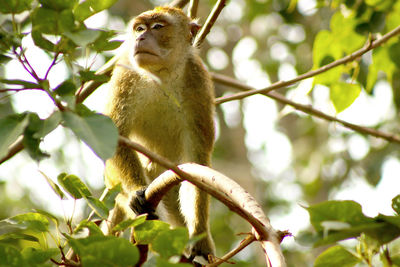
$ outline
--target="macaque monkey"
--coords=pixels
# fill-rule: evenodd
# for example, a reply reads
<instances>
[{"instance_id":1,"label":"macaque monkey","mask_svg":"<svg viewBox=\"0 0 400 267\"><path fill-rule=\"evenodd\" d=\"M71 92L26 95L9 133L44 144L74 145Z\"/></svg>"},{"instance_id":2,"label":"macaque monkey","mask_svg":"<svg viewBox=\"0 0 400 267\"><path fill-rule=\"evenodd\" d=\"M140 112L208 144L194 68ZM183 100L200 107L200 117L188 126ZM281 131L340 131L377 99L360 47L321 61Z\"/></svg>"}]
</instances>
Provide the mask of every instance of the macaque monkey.
<instances>
[{"instance_id":1,"label":"macaque monkey","mask_svg":"<svg viewBox=\"0 0 400 267\"><path fill-rule=\"evenodd\" d=\"M124 44L124 48L115 67L110 83L111 96L105 113L110 116L117 126L120 134L177 163L194 162L203 165L209 166L214 142L214 127L213 122L214 104L213 85L209 75L191 42L200 26L191 20L179 9L168 7L158 7L153 10L142 13L131 21L127 39ZM138 203L144 204L143 193L149 183L166 170L139 153L120 145L113 157L106 162L105 177L106 185L110 188L120 183L122 184L122 191L116 199L116 206L111 216L111 227L125 219L141 212ZM189 251L190 257L203 256L207 259L208 254L214 254L214 244L210 235L208 218L209 208L209 196L188 182L184 182L174 188L163 198L162 207L156 211L161 218L167 221L173 226L186 226L191 236L206 233L206 237L196 243ZM156 215L150 211L146 211L152 218Z\"/></svg>"}]
</instances>

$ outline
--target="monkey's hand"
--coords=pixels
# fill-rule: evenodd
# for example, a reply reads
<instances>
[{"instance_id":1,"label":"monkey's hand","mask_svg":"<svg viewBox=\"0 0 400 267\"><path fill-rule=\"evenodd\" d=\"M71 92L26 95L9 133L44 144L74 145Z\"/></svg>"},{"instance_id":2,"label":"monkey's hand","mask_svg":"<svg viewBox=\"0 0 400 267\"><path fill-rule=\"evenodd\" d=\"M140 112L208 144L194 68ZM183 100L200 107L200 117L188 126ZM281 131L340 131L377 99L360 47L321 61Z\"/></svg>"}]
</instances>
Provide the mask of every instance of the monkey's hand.
<instances>
[{"instance_id":1,"label":"monkey's hand","mask_svg":"<svg viewBox=\"0 0 400 267\"><path fill-rule=\"evenodd\" d=\"M147 201L145 197L145 193L146 189L146 188L139 190L138 190L131 196L130 203L130 207L134 212L137 215L144 214L148 214L147 217L148 220L154 220L158 219L158 217L155 212L155 210Z\"/></svg>"},{"instance_id":2,"label":"monkey's hand","mask_svg":"<svg viewBox=\"0 0 400 267\"><path fill-rule=\"evenodd\" d=\"M209 235L208 236L200 240L190 247L189 254L190 252L189 259L192 261L196 264L202 264L197 266L200 266L205 265L209 263L209 256L214 256L215 254L215 248L213 240L211 239Z\"/></svg>"}]
</instances>

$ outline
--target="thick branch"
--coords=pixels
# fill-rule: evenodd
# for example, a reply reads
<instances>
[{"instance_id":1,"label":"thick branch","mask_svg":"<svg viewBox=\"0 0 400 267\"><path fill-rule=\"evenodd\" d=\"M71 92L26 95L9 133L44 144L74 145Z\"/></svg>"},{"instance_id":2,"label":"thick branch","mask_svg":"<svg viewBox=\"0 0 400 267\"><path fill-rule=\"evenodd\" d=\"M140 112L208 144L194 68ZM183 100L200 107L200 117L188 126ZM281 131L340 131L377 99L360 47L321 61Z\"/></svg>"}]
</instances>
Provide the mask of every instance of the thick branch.
<instances>
[{"instance_id":1,"label":"thick branch","mask_svg":"<svg viewBox=\"0 0 400 267\"><path fill-rule=\"evenodd\" d=\"M262 244L266 252L267 262L271 262L272 266L286 266L280 247L280 236L278 232L272 228L267 217L266 217L261 208L254 198L235 182L222 174L210 168L192 163L184 164L177 166L168 160L159 156L146 148L125 138L120 136L119 143L137 151L145 155L155 162L172 171L167 171L160 176L161 179L155 179L149 187L151 189L146 192L146 198L150 202L154 203L154 196L151 195L153 183L157 184L157 189L162 184L169 186L177 183L176 174L182 178L192 183L201 189L212 195L249 222L253 227L256 233L257 238ZM167 177L171 177L170 181Z\"/></svg>"},{"instance_id":2,"label":"thick branch","mask_svg":"<svg viewBox=\"0 0 400 267\"><path fill-rule=\"evenodd\" d=\"M204 40L214 24L222 10L225 6L226 0L218 0L209 16L208 17L205 23L198 34L196 36L195 40L193 44L194 47L200 47L200 46Z\"/></svg>"},{"instance_id":3,"label":"thick branch","mask_svg":"<svg viewBox=\"0 0 400 267\"><path fill-rule=\"evenodd\" d=\"M388 141L400 144L400 137L392 134L387 133L370 128L347 122L330 115L324 113L316 109L309 105L305 105L294 102L286 98L282 95L278 93L274 92L263 92L261 94L269 97L283 104L289 105L296 109L319 118L332 122L337 122L341 124L345 127L353 130L363 134L370 135L375 137L384 139ZM236 88L245 91L254 91L254 88L251 87L229 77L223 75L217 74L212 74L212 77L215 82ZM216 100L217 104L219 104L218 99Z\"/></svg>"},{"instance_id":4,"label":"thick branch","mask_svg":"<svg viewBox=\"0 0 400 267\"><path fill-rule=\"evenodd\" d=\"M293 79L286 81L278 81L263 89L252 89L245 92L239 93L229 96L219 98L216 100L216 104L220 104L226 102L234 100L242 99L249 96L257 94L267 93L274 90L292 85L300 81L320 74L340 65L342 65L355 60L363 55L369 51L383 44L393 37L400 34L400 25L393 30L383 36L379 39L374 41L370 41L362 48L353 53L342 58L325 65L318 69L310 71L299 76Z\"/></svg>"}]
</instances>

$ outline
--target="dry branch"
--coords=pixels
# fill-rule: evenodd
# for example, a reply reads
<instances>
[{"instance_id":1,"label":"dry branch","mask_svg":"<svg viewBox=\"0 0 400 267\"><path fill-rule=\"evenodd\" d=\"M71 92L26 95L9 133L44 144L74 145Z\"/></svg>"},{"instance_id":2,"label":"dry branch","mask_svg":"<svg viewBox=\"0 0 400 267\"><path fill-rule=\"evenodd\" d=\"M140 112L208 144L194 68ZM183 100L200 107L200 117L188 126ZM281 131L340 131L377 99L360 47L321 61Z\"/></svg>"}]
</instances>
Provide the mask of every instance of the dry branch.
<instances>
[{"instance_id":1,"label":"dry branch","mask_svg":"<svg viewBox=\"0 0 400 267\"><path fill-rule=\"evenodd\" d=\"M200 46L210 31L215 22L222 10L225 6L226 0L218 0L203 26L200 31L196 36L195 40L193 44L194 47L200 47Z\"/></svg>"},{"instance_id":2,"label":"dry branch","mask_svg":"<svg viewBox=\"0 0 400 267\"><path fill-rule=\"evenodd\" d=\"M225 262L230 259L237 254L246 247L254 241L256 241L256 239L254 235L252 234L248 234L245 239L241 241L239 245L234 249L225 255L221 258L211 264L207 265L207 267L215 267Z\"/></svg>"},{"instance_id":3,"label":"dry branch","mask_svg":"<svg viewBox=\"0 0 400 267\"><path fill-rule=\"evenodd\" d=\"M146 193L146 197L151 203L155 203L154 199L159 199L161 196L154 196L153 193L159 194L159 190L153 191L152 186L160 188L160 185L167 183L169 187L174 185L178 182L176 175L186 180L215 197L229 208L248 221L253 227L256 234L256 238L260 241L266 253L266 260L272 264L271 266L286 266L280 247L280 234L272 228L268 219L263 212L260 206L253 197L235 182L224 175L210 168L192 163L182 164L178 166L166 159L158 155L139 144L135 143L124 137L120 136L119 141L120 145L124 145L145 155L153 161L170 170L165 172L158 178L153 181Z\"/></svg>"},{"instance_id":4,"label":"dry branch","mask_svg":"<svg viewBox=\"0 0 400 267\"><path fill-rule=\"evenodd\" d=\"M379 39L373 41L369 40L364 47L340 59L323 66L319 69L313 70L298 76L296 78L286 81L280 81L276 82L265 88L261 89L252 89L245 92L238 93L230 96L222 97L217 99L216 104L220 104L229 101L242 99L251 95L267 93L274 90L292 85L300 81L320 74L340 65L342 65L355 60L363 55L369 51L383 44L393 37L400 34L400 25L393 30L383 36Z\"/></svg>"},{"instance_id":5,"label":"dry branch","mask_svg":"<svg viewBox=\"0 0 400 267\"><path fill-rule=\"evenodd\" d=\"M199 0L191 0L190 3L188 11L188 16L192 19L196 18L197 14Z\"/></svg>"},{"instance_id":6,"label":"dry branch","mask_svg":"<svg viewBox=\"0 0 400 267\"><path fill-rule=\"evenodd\" d=\"M327 121L340 123L345 127L353 130L358 132L362 134L370 135L375 137L384 139L388 141L400 144L400 137L396 136L397 135L387 133L370 128L350 123L346 121L342 120L330 115L324 113L314 108L310 105L306 105L297 103L288 99L282 95L276 92L263 92L261 94L269 97L283 104L291 106L296 109L313 116L323 119ZM215 82L239 89L245 91L254 91L254 88L251 87L231 78L230 77L213 73L212 77ZM217 104L221 103L217 100Z\"/></svg>"}]
</instances>

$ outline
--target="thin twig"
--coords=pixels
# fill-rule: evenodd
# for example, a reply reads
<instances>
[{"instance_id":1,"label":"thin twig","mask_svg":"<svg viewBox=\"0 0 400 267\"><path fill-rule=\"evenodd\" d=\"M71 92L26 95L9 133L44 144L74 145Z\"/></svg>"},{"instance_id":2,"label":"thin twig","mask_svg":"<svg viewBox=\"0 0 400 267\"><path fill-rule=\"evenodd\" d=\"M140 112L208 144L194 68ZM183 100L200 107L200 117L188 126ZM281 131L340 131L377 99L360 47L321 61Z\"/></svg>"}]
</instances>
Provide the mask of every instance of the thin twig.
<instances>
[{"instance_id":1,"label":"thin twig","mask_svg":"<svg viewBox=\"0 0 400 267\"><path fill-rule=\"evenodd\" d=\"M60 52L56 53L49 67L48 68L44 77L44 80L47 80L50 70L56 65L57 59L60 53L58 53Z\"/></svg>"},{"instance_id":2,"label":"thin twig","mask_svg":"<svg viewBox=\"0 0 400 267\"><path fill-rule=\"evenodd\" d=\"M36 90L43 91L43 89L41 88L21 88L17 89L0 89L0 93L11 92L17 92L31 90Z\"/></svg>"},{"instance_id":3,"label":"thin twig","mask_svg":"<svg viewBox=\"0 0 400 267\"><path fill-rule=\"evenodd\" d=\"M200 47L200 46L204 40L214 24L222 10L225 6L226 2L226 0L218 0L210 14L207 19L204 25L196 36L195 40L193 44L194 47Z\"/></svg>"},{"instance_id":4,"label":"thin twig","mask_svg":"<svg viewBox=\"0 0 400 267\"><path fill-rule=\"evenodd\" d=\"M257 240L253 234L249 234L245 239L241 241L239 245L231 251L226 254L222 257L214 262L210 264L206 265L206 267L215 267L225 262L230 259L237 254L246 247L253 242Z\"/></svg>"},{"instance_id":5,"label":"thin twig","mask_svg":"<svg viewBox=\"0 0 400 267\"><path fill-rule=\"evenodd\" d=\"M14 53L18 60L22 65L25 70L36 80L38 80L40 79L37 75L35 71L32 69L31 65L27 63L26 58L23 54L23 50L21 46L21 54L16 51L16 49L13 49L13 53Z\"/></svg>"},{"instance_id":6,"label":"thin twig","mask_svg":"<svg viewBox=\"0 0 400 267\"><path fill-rule=\"evenodd\" d=\"M216 100L216 104L220 104L229 101L242 99L249 96L257 94L266 93L270 92L270 91L289 86L294 84L300 81L317 75L327 71L333 68L347 63L353 61L369 51L383 44L393 37L400 34L400 25L393 30L383 36L379 39L373 41L369 40L364 47L349 55L325 65L318 69L310 71L299 76L293 79L286 81L278 81L263 89L253 89L249 91L239 93L224 97L219 98Z\"/></svg>"},{"instance_id":7,"label":"thin twig","mask_svg":"<svg viewBox=\"0 0 400 267\"><path fill-rule=\"evenodd\" d=\"M400 144L400 137L394 135L366 127L350 123L346 121L342 120L330 115L324 113L316 109L309 105L300 104L290 100L286 98L282 95L276 92L262 92L261 94L269 97L281 103L292 106L296 109L319 118L332 122L337 122L348 128L363 134L370 135L375 137L384 139L388 141ZM245 91L255 91L253 88L229 77L223 75L217 74L212 74L212 79L216 82L229 86ZM217 100L217 104L220 104L221 102Z\"/></svg>"},{"instance_id":8,"label":"thin twig","mask_svg":"<svg viewBox=\"0 0 400 267\"><path fill-rule=\"evenodd\" d=\"M190 3L188 11L188 16L192 19L196 18L197 14L199 0L190 0Z\"/></svg>"}]
</instances>

